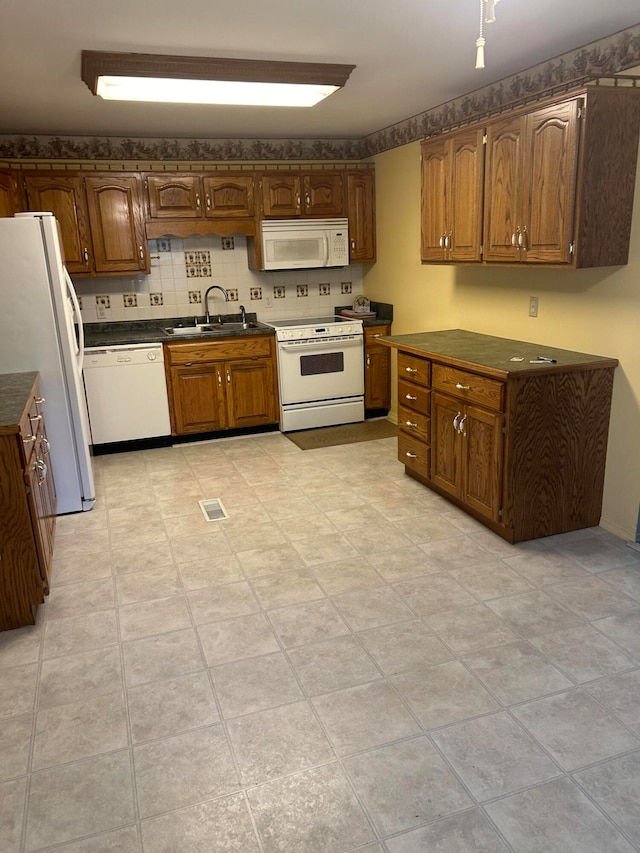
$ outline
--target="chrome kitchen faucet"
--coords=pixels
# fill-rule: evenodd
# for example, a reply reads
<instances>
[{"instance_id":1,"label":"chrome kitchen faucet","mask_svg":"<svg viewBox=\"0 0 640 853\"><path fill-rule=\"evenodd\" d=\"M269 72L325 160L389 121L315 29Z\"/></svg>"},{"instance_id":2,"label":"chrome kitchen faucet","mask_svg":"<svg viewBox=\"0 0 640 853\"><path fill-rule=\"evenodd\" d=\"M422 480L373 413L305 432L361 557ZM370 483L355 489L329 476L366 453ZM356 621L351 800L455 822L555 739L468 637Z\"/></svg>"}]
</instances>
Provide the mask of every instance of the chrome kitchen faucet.
<instances>
[{"instance_id":1,"label":"chrome kitchen faucet","mask_svg":"<svg viewBox=\"0 0 640 853\"><path fill-rule=\"evenodd\" d=\"M204 299L206 315L205 318L206 323L209 324L210 322L209 301L209 295L212 290L220 290L224 296L225 301L228 301L228 294L226 290L222 287L217 285L213 285L206 290ZM222 325L222 318L220 314L218 316L218 322Z\"/></svg>"}]
</instances>

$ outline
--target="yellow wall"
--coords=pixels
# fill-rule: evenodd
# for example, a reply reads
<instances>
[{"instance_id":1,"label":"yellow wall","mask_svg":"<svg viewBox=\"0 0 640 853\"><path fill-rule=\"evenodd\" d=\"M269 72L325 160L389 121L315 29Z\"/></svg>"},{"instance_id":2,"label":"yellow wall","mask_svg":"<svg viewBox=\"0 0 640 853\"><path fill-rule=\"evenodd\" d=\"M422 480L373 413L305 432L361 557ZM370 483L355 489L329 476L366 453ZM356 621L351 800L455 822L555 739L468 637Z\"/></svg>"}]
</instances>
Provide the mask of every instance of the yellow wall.
<instances>
[{"instance_id":1,"label":"yellow wall","mask_svg":"<svg viewBox=\"0 0 640 853\"><path fill-rule=\"evenodd\" d=\"M394 303L393 334L449 328L458 328L618 358L621 365L616 369L601 526L627 540L635 541L640 496L640 167L636 190L630 256L627 266L584 270L562 270L420 265L420 148L417 142L376 156L377 263L365 272L364 291L371 299ZM539 296L539 317L528 318L529 296Z\"/></svg>"}]
</instances>

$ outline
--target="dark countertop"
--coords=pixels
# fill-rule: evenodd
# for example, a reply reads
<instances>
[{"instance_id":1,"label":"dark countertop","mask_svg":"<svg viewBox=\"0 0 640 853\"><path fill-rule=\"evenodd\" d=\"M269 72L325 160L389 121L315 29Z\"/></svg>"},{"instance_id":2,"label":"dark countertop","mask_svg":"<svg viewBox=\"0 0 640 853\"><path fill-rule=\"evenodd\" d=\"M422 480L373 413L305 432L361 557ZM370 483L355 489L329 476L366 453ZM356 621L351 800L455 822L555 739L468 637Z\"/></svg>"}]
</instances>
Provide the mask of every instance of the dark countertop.
<instances>
[{"instance_id":1,"label":"dark countertop","mask_svg":"<svg viewBox=\"0 0 640 853\"><path fill-rule=\"evenodd\" d=\"M0 432L7 433L16 431L29 399L29 394L38 375L37 371L20 373L0 374Z\"/></svg>"},{"instance_id":2,"label":"dark countertop","mask_svg":"<svg viewBox=\"0 0 640 853\"><path fill-rule=\"evenodd\" d=\"M162 329L180 324L187 326L193 325L196 318L192 316L179 318L167 318L155 320L126 321L102 323L88 323L84 325L85 347L103 347L133 344L175 342L195 339L209 341L218 340L222 337L239 337L251 335L274 335L274 329L262 327L236 330L210 335L197 334L173 336L165 334ZM228 322L239 322L240 314L224 315L224 320ZM256 314L247 313L247 321L256 323ZM203 322L203 318L198 318L199 322Z\"/></svg>"},{"instance_id":3,"label":"dark countertop","mask_svg":"<svg viewBox=\"0 0 640 853\"><path fill-rule=\"evenodd\" d=\"M380 337L377 342L436 360L445 356L448 362L465 369L483 368L483 372L489 372L502 378L512 374L531 374L535 372L552 372L589 367L615 367L618 363L617 359L556 348L534 343L485 335L458 329ZM531 364L531 360L540 356L555 359L555 363ZM522 361L511 361L512 357Z\"/></svg>"}]
</instances>

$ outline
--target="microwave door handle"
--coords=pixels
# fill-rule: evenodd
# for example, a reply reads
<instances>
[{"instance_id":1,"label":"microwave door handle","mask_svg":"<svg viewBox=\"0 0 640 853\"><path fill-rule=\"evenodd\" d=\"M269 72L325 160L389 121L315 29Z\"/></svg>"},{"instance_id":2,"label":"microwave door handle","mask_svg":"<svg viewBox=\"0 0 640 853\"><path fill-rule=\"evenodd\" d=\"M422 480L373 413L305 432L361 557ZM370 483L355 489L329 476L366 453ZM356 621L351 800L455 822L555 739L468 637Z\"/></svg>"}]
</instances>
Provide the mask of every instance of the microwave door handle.
<instances>
[{"instance_id":1,"label":"microwave door handle","mask_svg":"<svg viewBox=\"0 0 640 853\"><path fill-rule=\"evenodd\" d=\"M329 251L329 240L326 230L323 235L324 249L324 266L328 266L330 262Z\"/></svg>"}]
</instances>

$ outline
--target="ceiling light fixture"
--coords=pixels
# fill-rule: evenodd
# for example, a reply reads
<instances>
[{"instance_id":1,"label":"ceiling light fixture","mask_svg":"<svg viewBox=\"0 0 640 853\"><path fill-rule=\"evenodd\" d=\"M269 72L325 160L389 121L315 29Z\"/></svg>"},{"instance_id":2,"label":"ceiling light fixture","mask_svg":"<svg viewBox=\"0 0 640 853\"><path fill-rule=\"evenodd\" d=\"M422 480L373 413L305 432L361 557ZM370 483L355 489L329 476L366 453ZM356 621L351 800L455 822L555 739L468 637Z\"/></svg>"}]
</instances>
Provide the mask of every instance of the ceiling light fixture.
<instances>
[{"instance_id":1,"label":"ceiling light fixture","mask_svg":"<svg viewBox=\"0 0 640 853\"><path fill-rule=\"evenodd\" d=\"M484 23L490 24L495 22L495 4L501 0L480 0L480 15L479 36L475 43L477 48L475 69L485 69L484 52L485 41L483 31Z\"/></svg>"},{"instance_id":2,"label":"ceiling light fixture","mask_svg":"<svg viewBox=\"0 0 640 853\"><path fill-rule=\"evenodd\" d=\"M346 84L354 65L291 62L110 52L82 51L82 79L94 94L106 99L201 104L311 107Z\"/></svg>"}]
</instances>

